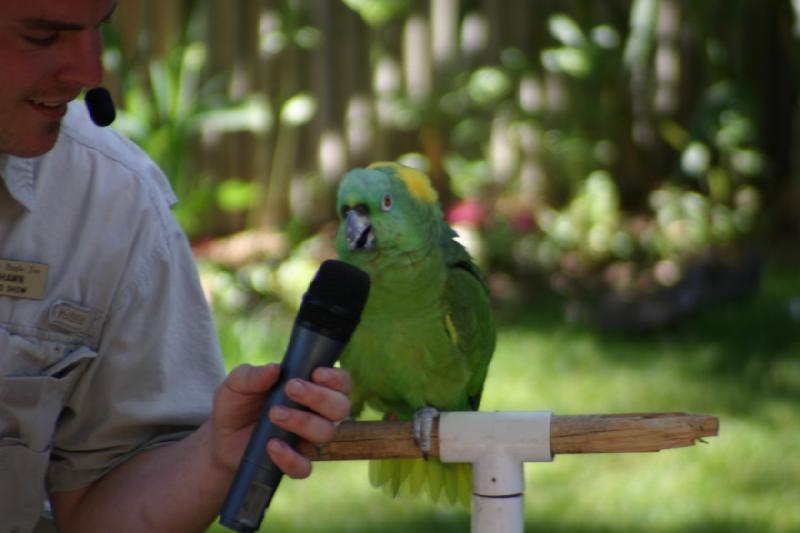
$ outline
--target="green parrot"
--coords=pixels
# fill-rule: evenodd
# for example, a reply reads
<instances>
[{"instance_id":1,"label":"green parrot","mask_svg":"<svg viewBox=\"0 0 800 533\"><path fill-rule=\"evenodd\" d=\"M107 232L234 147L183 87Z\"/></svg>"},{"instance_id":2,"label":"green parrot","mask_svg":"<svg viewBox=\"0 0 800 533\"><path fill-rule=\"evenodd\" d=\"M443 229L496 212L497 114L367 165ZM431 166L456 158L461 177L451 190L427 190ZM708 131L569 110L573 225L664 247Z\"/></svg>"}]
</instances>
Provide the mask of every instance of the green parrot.
<instances>
[{"instance_id":1,"label":"green parrot","mask_svg":"<svg viewBox=\"0 0 800 533\"><path fill-rule=\"evenodd\" d=\"M352 397L353 415L357 416L365 404L382 413L386 419L410 420L423 413L422 438L429 437L431 408L444 411L477 410L495 344L496 332L486 279L444 219L437 195L427 176L415 169L390 162L382 162L349 171L343 177L338 190L337 210L340 220L336 243L338 258L365 270L371 276L371 289L361 320L340 360L355 382ZM401 492L415 494L425 488L435 502L444 494L451 503L459 502L468 507L471 500L471 464L443 464L428 457L423 443L426 459L371 461L369 478L374 486L382 486L394 496Z\"/></svg>"}]
</instances>

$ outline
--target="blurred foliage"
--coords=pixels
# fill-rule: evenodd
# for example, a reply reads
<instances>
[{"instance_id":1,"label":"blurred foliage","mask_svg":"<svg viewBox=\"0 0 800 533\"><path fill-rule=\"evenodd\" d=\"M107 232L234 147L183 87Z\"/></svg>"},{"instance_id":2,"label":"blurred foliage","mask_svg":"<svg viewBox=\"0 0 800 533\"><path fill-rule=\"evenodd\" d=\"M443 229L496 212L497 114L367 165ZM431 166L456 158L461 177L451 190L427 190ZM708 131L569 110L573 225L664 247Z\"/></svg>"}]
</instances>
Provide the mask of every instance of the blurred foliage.
<instances>
[{"instance_id":1,"label":"blurred foliage","mask_svg":"<svg viewBox=\"0 0 800 533\"><path fill-rule=\"evenodd\" d=\"M370 25L379 27L403 14L411 10L413 3L411 0L342 0L346 5L355 11Z\"/></svg>"},{"instance_id":2,"label":"blurred foliage","mask_svg":"<svg viewBox=\"0 0 800 533\"><path fill-rule=\"evenodd\" d=\"M800 507L794 504L800 496L800 465L793 428L800 426L800 361L797 356L800 351L800 282L793 264L768 267L760 293L750 300L704 310L691 322L649 336L628 336L561 320L559 300L541 293L534 303L498 308L498 347L484 389L482 408L488 411L546 409L558 414L679 411L709 414L720 418L720 435L687 448L640 454L559 455L554 462L526 466L525 531L590 532L792 532L800 529ZM469 531L469 515L463 509L437 506L424 499L391 498L369 485L366 461L315 462L311 479L298 481L285 479L266 516L261 531L349 533ZM279 360L285 350L293 316L275 296L275 268L263 265L247 267L236 274L204 263L202 276L212 293L215 319L229 369L243 362L254 364ZM227 531L217 525L209 531Z\"/></svg>"},{"instance_id":3,"label":"blurred foliage","mask_svg":"<svg viewBox=\"0 0 800 533\"><path fill-rule=\"evenodd\" d=\"M380 0L321 3L296 0L261 9L259 53L275 88L234 98L232 72L213 72L208 62L209 1L194 1L178 44L166 57L153 59L145 66L122 64L112 38L107 65L122 78L124 107L118 126L144 147L165 170L181 199L177 213L192 238L202 237L214 213L250 213L241 224L266 223L289 232L295 254L304 257L302 239L325 237L336 188L327 172L364 158L320 133L333 125L346 140L355 126L364 127L368 159L400 159L431 173L451 220L488 271L506 273L518 280L542 279L571 297L604 290L620 294L652 293L679 285L698 257L735 255L776 232L780 199L800 192L785 126L796 123L795 59L788 51L798 43L790 22L797 5L786 0L776 0L774 11L762 10L754 0L699 2L648 0L534 4L514 1L501 9L491 3L453 1L435 14L431 4L406 0ZM266 175L209 177L202 154L208 142L232 132L268 135ZM448 25L457 29L450 55L433 58L432 35ZM369 98L364 116L353 114L356 92ZM366 71L361 71L352 47L367 45ZM740 46L743 33L749 33L754 46Z\"/></svg>"},{"instance_id":4,"label":"blurred foliage","mask_svg":"<svg viewBox=\"0 0 800 533\"><path fill-rule=\"evenodd\" d=\"M253 94L240 101L232 101L226 93L227 72L208 77L208 46L204 39L202 3L193 3L187 13L186 27L181 31L176 44L165 57L156 57L145 63L123 61L118 36L107 29L107 45L104 60L107 70L119 79L122 95L121 106L114 127L142 147L167 175L179 200L175 208L175 216L189 235L198 236L209 229L206 223L210 208L217 207L224 211L238 211L251 207L258 193L256 184L235 179L216 185L197 164L203 145L203 136L215 138L226 133L245 131L262 132L271 128L272 118L264 95Z\"/></svg>"},{"instance_id":5,"label":"blurred foliage","mask_svg":"<svg viewBox=\"0 0 800 533\"><path fill-rule=\"evenodd\" d=\"M468 81L454 90L463 92L461 118L453 127L453 151L445 162L455 193L463 198L480 198L492 191L494 204L487 207L502 217L503 205L510 205L517 216L532 217L536 230L520 232L512 241L511 260L517 265L568 276L571 283L582 283L592 275L621 262L632 262L642 271L654 270L657 284L670 286L680 280L680 265L712 247L738 246L755 231L763 208L758 182L765 177L765 157L757 146L758 130L749 101L736 93L736 87L720 64L720 72L698 96L693 111L684 118L668 116L652 121L661 138L654 140L674 163L642 171L659 174L645 190L640 185L623 190L636 158L646 159L647 146L631 146L629 102L649 97L655 83L650 84L643 95L624 88L635 65L651 63L658 2L640 1L633 4L629 31L603 23L584 28L566 12L551 15L547 24L554 45L543 49L537 61L514 48L503 51L501 67L482 67L470 73ZM520 175L499 185L487 132L493 129L489 122L504 112L508 141L517 147L532 140L539 145L535 163L545 175L531 206L519 205ZM562 116L554 118L540 101L539 90L546 76L557 76L561 101ZM518 160L504 165L523 165L524 153L502 153ZM633 280L610 279L619 289ZM538 94L525 101L524 87ZM482 113L488 106L496 110L493 118ZM503 224L499 238L509 242ZM641 152L624 158L630 148ZM486 238L494 238L490 224ZM475 159L464 158L464 154L475 153Z\"/></svg>"}]
</instances>

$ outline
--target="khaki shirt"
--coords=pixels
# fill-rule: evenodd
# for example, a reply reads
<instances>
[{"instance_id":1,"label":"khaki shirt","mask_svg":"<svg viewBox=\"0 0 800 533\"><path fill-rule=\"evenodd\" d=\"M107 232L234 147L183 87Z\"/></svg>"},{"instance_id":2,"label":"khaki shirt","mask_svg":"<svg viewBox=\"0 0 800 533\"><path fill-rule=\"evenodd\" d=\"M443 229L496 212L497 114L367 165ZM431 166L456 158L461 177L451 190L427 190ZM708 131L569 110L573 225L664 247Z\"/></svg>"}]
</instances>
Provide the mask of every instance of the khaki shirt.
<instances>
[{"instance_id":1,"label":"khaki shirt","mask_svg":"<svg viewBox=\"0 0 800 533\"><path fill-rule=\"evenodd\" d=\"M40 513L47 491L65 491L87 486L136 452L180 438L207 419L214 391L224 376L218 344L187 240L169 211L175 198L163 174L136 146L109 129L94 127L81 103L71 103L55 148L41 157L29 159L0 155L0 406L0 532L32 530Z\"/></svg>"}]
</instances>

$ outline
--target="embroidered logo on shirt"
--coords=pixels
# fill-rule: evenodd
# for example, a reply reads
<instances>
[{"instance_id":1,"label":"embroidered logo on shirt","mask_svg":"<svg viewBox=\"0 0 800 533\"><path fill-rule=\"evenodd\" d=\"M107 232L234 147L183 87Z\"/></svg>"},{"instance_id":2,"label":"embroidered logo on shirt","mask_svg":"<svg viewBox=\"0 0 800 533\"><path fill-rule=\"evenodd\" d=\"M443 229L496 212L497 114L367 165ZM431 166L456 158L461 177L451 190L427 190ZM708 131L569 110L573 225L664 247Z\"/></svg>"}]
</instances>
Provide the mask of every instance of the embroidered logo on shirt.
<instances>
[{"instance_id":1,"label":"embroidered logo on shirt","mask_svg":"<svg viewBox=\"0 0 800 533\"><path fill-rule=\"evenodd\" d=\"M44 298L48 274L48 265L21 261L0 259L0 296L38 300Z\"/></svg>"},{"instance_id":2,"label":"embroidered logo on shirt","mask_svg":"<svg viewBox=\"0 0 800 533\"><path fill-rule=\"evenodd\" d=\"M58 300L50 307L48 320L50 325L71 332L92 335L96 322L99 317L99 313L88 307L80 305L76 303L65 300Z\"/></svg>"}]
</instances>

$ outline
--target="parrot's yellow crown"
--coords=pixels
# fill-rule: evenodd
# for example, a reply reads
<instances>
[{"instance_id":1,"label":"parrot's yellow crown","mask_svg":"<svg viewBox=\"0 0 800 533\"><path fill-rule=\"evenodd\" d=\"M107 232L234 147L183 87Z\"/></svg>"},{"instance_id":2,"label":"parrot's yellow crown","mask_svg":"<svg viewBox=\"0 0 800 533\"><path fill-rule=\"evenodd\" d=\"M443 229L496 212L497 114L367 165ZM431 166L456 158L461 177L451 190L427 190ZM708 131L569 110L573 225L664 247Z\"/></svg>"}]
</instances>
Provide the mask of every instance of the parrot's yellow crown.
<instances>
[{"instance_id":1,"label":"parrot's yellow crown","mask_svg":"<svg viewBox=\"0 0 800 533\"><path fill-rule=\"evenodd\" d=\"M393 162L374 162L367 167L371 169L390 168L404 182L409 193L417 199L423 201L433 204L438 201L438 194L432 186L428 177L419 170Z\"/></svg>"}]
</instances>

